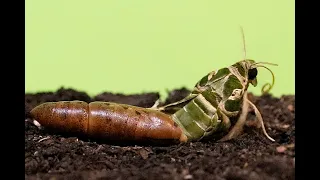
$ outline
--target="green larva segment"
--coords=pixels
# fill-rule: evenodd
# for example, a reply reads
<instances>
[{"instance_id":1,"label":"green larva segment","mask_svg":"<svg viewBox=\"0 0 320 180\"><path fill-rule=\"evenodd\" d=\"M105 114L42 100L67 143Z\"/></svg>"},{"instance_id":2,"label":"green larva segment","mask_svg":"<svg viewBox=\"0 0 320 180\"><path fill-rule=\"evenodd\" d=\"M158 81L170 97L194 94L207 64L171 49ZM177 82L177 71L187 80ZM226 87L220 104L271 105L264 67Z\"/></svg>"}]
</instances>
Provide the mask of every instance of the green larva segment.
<instances>
[{"instance_id":1,"label":"green larva segment","mask_svg":"<svg viewBox=\"0 0 320 180\"><path fill-rule=\"evenodd\" d=\"M213 111L205 107L207 106L204 104L203 105L202 99L201 99L198 97L193 100L195 105L199 107L204 113L211 117L217 112L215 110L213 113Z\"/></svg>"},{"instance_id":2,"label":"green larva segment","mask_svg":"<svg viewBox=\"0 0 320 180\"><path fill-rule=\"evenodd\" d=\"M214 107L218 107L218 103L221 101L221 97L213 91L209 90L207 90L203 92L202 93L201 95Z\"/></svg>"},{"instance_id":3,"label":"green larva segment","mask_svg":"<svg viewBox=\"0 0 320 180\"><path fill-rule=\"evenodd\" d=\"M237 69L241 76L245 77L246 74L244 73L246 73L245 70L240 63L235 63L237 64L231 65Z\"/></svg>"},{"instance_id":4,"label":"green larva segment","mask_svg":"<svg viewBox=\"0 0 320 180\"><path fill-rule=\"evenodd\" d=\"M188 140L191 140L198 139L203 135L205 131L200 127L198 125L190 115L188 112L184 111L184 109L181 109L173 115L174 119L180 127L182 127L183 130L185 134L188 138Z\"/></svg>"},{"instance_id":5,"label":"green larva segment","mask_svg":"<svg viewBox=\"0 0 320 180\"><path fill-rule=\"evenodd\" d=\"M210 78L209 79L210 73L209 73L201 79L198 83L200 86L205 86L208 81Z\"/></svg>"},{"instance_id":6,"label":"green larva segment","mask_svg":"<svg viewBox=\"0 0 320 180\"><path fill-rule=\"evenodd\" d=\"M197 122L198 126L200 126L203 130L207 129L207 128L211 123L212 116L208 115L210 114L205 113L203 109L198 106L193 102L185 106L185 111L187 111L191 117L191 118ZM211 112L204 106L203 106L206 111ZM209 113L212 114L214 113Z\"/></svg>"},{"instance_id":7,"label":"green larva segment","mask_svg":"<svg viewBox=\"0 0 320 180\"><path fill-rule=\"evenodd\" d=\"M227 100L224 105L225 105L225 109L230 112L234 112L239 111L239 110L241 106L241 100L239 99L235 99L237 100Z\"/></svg>"},{"instance_id":8,"label":"green larva segment","mask_svg":"<svg viewBox=\"0 0 320 180\"><path fill-rule=\"evenodd\" d=\"M210 82L213 82L218 80L224 77L229 74L230 74L230 70L227 68L223 68L219 70L218 70L216 74L215 74L213 78L210 79Z\"/></svg>"},{"instance_id":9,"label":"green larva segment","mask_svg":"<svg viewBox=\"0 0 320 180\"><path fill-rule=\"evenodd\" d=\"M238 89L242 89L243 87L243 86L238 78L234 75L230 75L227 81L225 82L224 87L223 94L224 92L224 97L228 97L232 94L233 90Z\"/></svg>"}]
</instances>

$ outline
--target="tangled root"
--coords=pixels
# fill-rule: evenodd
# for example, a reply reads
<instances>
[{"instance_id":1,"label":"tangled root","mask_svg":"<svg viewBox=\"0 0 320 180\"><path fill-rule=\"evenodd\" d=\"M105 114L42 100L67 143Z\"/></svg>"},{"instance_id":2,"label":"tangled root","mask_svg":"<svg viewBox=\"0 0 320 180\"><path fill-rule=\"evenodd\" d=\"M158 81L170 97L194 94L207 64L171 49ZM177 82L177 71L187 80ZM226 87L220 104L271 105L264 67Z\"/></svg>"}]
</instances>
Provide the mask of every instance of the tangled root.
<instances>
[{"instance_id":1,"label":"tangled root","mask_svg":"<svg viewBox=\"0 0 320 180\"><path fill-rule=\"evenodd\" d=\"M242 133L243 129L243 127L245 124L245 123L249 109L249 105L253 108L258 120L262 126L262 129L264 134L269 140L274 141L276 141L268 135L265 128L261 114L255 105L248 99L247 92L245 92L243 98L244 99L243 101L242 112L238 120L234 126L229 132L229 133L219 140L220 142L229 140L234 138L238 136Z\"/></svg>"}]
</instances>

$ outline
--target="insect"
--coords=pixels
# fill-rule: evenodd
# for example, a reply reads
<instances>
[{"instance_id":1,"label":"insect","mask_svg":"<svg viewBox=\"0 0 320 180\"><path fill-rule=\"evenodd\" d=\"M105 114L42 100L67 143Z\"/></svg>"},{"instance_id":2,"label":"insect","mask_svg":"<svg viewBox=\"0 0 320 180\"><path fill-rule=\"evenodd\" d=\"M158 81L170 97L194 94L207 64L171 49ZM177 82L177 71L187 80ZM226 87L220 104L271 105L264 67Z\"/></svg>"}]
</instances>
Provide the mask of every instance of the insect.
<instances>
[{"instance_id":1,"label":"insect","mask_svg":"<svg viewBox=\"0 0 320 180\"><path fill-rule=\"evenodd\" d=\"M190 94L181 100L158 108L157 104L149 108L144 108L125 104L121 104L110 102L94 102L88 103L81 101L71 101L49 102L41 104L32 109L30 113L35 123L44 127L50 129L83 135L94 138L110 139L115 140L130 140L134 141L145 140L171 140L179 142L197 141L206 138L214 138L220 141L224 141L234 138L239 135L246 119L249 106L253 108L258 119L262 127L263 132L271 141L275 141L266 132L261 114L254 104L247 99L247 90L250 84L257 86L257 67L263 67L270 71L272 75L272 84L267 84L263 86L262 93L268 93L274 84L274 76L272 71L262 64L274 64L263 62L256 62L250 59L246 59L246 53L243 29L242 31L244 48L244 60L237 62L230 66L209 73L197 82ZM168 113L170 109L174 113Z\"/></svg>"}]
</instances>

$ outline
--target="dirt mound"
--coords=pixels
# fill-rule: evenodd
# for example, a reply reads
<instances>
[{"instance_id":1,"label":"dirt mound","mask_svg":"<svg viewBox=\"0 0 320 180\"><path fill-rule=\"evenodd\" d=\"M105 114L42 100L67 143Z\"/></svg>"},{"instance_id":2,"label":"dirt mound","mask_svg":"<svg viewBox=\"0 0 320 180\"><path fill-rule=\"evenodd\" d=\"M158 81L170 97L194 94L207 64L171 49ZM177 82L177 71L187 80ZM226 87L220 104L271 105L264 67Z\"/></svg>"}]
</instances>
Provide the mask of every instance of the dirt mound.
<instances>
[{"instance_id":1,"label":"dirt mound","mask_svg":"<svg viewBox=\"0 0 320 180\"><path fill-rule=\"evenodd\" d=\"M295 179L295 96L283 96L277 99L269 95L257 97L250 94L250 98L262 113L268 134L276 140L276 142L269 141L263 134L261 129L251 128L250 123L254 118L253 110L248 115L248 125L244 130L244 134L238 138L227 142L220 143L208 141L166 146L136 145L121 146L112 144L107 144L65 136L48 132L44 130L40 130L29 121L25 120L25 175L26 179L128 179L186 179L241 179L245 180L262 179ZM56 92L25 94L25 118L28 119L30 110L38 104L49 101L78 100L89 102L96 100L123 103L144 107L151 107L159 97L159 93L151 93L132 95L114 94L106 92L91 98L84 92L79 92L75 90L62 88ZM170 92L165 104L179 100L186 96L189 90L182 88Z\"/></svg>"}]
</instances>

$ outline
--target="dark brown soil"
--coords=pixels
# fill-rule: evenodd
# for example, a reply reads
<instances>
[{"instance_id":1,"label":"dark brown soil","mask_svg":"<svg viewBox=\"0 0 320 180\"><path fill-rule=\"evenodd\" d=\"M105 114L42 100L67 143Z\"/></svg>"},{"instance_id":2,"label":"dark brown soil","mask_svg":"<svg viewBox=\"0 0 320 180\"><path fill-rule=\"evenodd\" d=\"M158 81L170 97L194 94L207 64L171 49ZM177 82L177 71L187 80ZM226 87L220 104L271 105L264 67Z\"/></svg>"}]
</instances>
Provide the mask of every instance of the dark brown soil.
<instances>
[{"instance_id":1,"label":"dark brown soil","mask_svg":"<svg viewBox=\"0 0 320 180\"><path fill-rule=\"evenodd\" d=\"M250 94L250 98L260 110L264 118L265 125L270 136L274 138L277 142L271 142L263 135L261 130L250 126L255 114L250 112L248 118L248 125L244 130L244 134L236 139L221 143L207 141L165 146L145 145L119 145L103 143L48 132L44 129L40 130L29 121L29 111L38 104L49 101L74 100L81 100L89 102L94 100L119 102L144 107L151 107L159 97L159 93L149 93L138 95L127 95L104 93L91 98L86 93L62 88L56 92L29 94L25 94L25 179L131 179L186 179L212 179L257 180L295 179L295 96L284 96L277 98L267 95L260 97L256 97ZM173 102L186 96L189 91L185 88L171 91L165 103Z\"/></svg>"}]
</instances>

